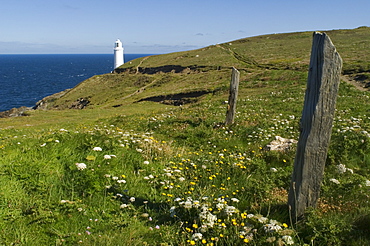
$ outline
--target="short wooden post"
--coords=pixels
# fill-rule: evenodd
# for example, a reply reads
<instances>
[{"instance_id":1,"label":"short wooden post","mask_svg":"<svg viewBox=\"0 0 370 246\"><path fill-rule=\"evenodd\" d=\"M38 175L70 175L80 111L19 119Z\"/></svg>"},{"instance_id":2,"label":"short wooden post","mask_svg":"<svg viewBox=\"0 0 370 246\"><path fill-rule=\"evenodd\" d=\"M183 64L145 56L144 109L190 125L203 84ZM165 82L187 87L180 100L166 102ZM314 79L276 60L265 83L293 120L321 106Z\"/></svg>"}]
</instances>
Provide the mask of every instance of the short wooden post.
<instances>
[{"instance_id":1,"label":"short wooden post","mask_svg":"<svg viewBox=\"0 0 370 246\"><path fill-rule=\"evenodd\" d=\"M233 124L235 116L236 110L237 99L238 93L239 81L240 73L237 69L233 67L232 70L232 76L230 84L230 88L228 104L228 109L227 109L225 125L228 125Z\"/></svg>"},{"instance_id":2,"label":"short wooden post","mask_svg":"<svg viewBox=\"0 0 370 246\"><path fill-rule=\"evenodd\" d=\"M328 148L330 140L337 95L340 81L340 75L342 67L342 60L328 36L324 33L320 33L314 32L313 38L307 87L301 121L301 131L298 143L288 200L289 209L293 220L296 222L304 216L305 209L309 207L315 207L320 194L320 190L323 177Z\"/></svg>"}]
</instances>

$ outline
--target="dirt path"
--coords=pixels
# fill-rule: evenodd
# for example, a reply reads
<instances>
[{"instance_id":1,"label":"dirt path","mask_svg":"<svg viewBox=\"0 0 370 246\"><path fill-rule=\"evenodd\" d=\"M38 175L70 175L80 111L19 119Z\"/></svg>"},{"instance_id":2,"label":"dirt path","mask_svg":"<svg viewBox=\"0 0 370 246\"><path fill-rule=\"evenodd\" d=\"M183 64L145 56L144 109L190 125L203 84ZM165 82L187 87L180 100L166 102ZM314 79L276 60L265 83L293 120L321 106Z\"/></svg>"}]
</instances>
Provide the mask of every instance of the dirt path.
<instances>
[{"instance_id":1,"label":"dirt path","mask_svg":"<svg viewBox=\"0 0 370 246\"><path fill-rule=\"evenodd\" d=\"M341 80L347 83L352 85L357 89L361 91L370 91L370 88L366 88L362 86L364 85L352 79L348 76L344 75L341 75Z\"/></svg>"},{"instance_id":2,"label":"dirt path","mask_svg":"<svg viewBox=\"0 0 370 246\"><path fill-rule=\"evenodd\" d=\"M149 56L145 57L144 57L136 67L136 74L140 73L139 72L139 68L145 60L149 58Z\"/></svg>"}]
</instances>

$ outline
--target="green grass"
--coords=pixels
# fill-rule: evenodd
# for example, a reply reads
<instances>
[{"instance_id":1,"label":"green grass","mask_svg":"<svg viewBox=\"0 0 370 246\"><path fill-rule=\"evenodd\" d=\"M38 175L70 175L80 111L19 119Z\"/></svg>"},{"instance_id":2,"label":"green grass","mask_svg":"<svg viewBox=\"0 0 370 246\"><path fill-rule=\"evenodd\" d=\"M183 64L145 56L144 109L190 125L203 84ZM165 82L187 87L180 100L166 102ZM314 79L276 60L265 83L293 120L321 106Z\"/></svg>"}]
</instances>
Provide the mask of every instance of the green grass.
<instances>
[{"instance_id":1,"label":"green grass","mask_svg":"<svg viewBox=\"0 0 370 246\"><path fill-rule=\"evenodd\" d=\"M143 58L122 66L133 67L131 72L96 76L82 83L61 98L49 103L60 110L32 110L27 117L0 119L0 245L285 245L293 239L296 245L368 245L370 241L368 228L370 212L369 198L370 130L369 92L362 92L344 83L340 85L331 143L326 164L321 196L317 208L308 210L304 221L292 225L287 206L287 197L295 154L295 146L287 152L268 152L263 148L277 136L297 139L306 83L311 33L302 33L269 35L245 39L192 51L149 57L142 61L140 66L144 68L172 65L189 66L203 66L198 70L177 73L137 74L131 73ZM369 35L369 28L328 32L344 59L349 72L358 63L346 61L356 58L347 50L349 43L344 38L347 32L353 35L349 40L359 42ZM227 127L223 125L226 112L231 66L239 67L241 78L235 124ZM190 92L203 91L209 92L180 107L141 100L149 97ZM69 104L82 96L92 101L85 110L68 110ZM362 68L366 67L366 51L363 56L356 59ZM358 55L363 47L355 46ZM287 46L288 39L292 44Z\"/></svg>"}]
</instances>

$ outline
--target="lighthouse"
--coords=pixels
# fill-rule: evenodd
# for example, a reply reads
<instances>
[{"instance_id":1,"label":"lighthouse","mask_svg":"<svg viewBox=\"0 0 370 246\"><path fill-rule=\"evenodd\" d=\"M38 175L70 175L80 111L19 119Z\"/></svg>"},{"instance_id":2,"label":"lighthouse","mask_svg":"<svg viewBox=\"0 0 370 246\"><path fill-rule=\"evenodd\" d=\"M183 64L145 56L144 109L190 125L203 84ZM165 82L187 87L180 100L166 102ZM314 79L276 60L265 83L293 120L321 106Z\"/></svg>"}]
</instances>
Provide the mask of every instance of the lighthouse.
<instances>
[{"instance_id":1,"label":"lighthouse","mask_svg":"<svg viewBox=\"0 0 370 246\"><path fill-rule=\"evenodd\" d=\"M118 38L115 43L114 50L114 69L115 69L123 64L124 64L124 57L122 43Z\"/></svg>"}]
</instances>

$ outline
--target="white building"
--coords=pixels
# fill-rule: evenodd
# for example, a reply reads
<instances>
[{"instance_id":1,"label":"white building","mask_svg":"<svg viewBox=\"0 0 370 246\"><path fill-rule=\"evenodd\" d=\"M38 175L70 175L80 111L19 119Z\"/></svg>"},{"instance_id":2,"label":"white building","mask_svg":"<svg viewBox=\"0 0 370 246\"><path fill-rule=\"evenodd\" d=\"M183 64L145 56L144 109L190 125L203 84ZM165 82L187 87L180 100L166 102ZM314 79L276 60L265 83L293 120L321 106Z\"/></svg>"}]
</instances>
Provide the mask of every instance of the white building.
<instances>
[{"instance_id":1,"label":"white building","mask_svg":"<svg viewBox=\"0 0 370 246\"><path fill-rule=\"evenodd\" d=\"M123 50L122 43L118 38L115 43L114 52L114 69L115 69L123 64L124 64L124 54Z\"/></svg>"}]
</instances>

